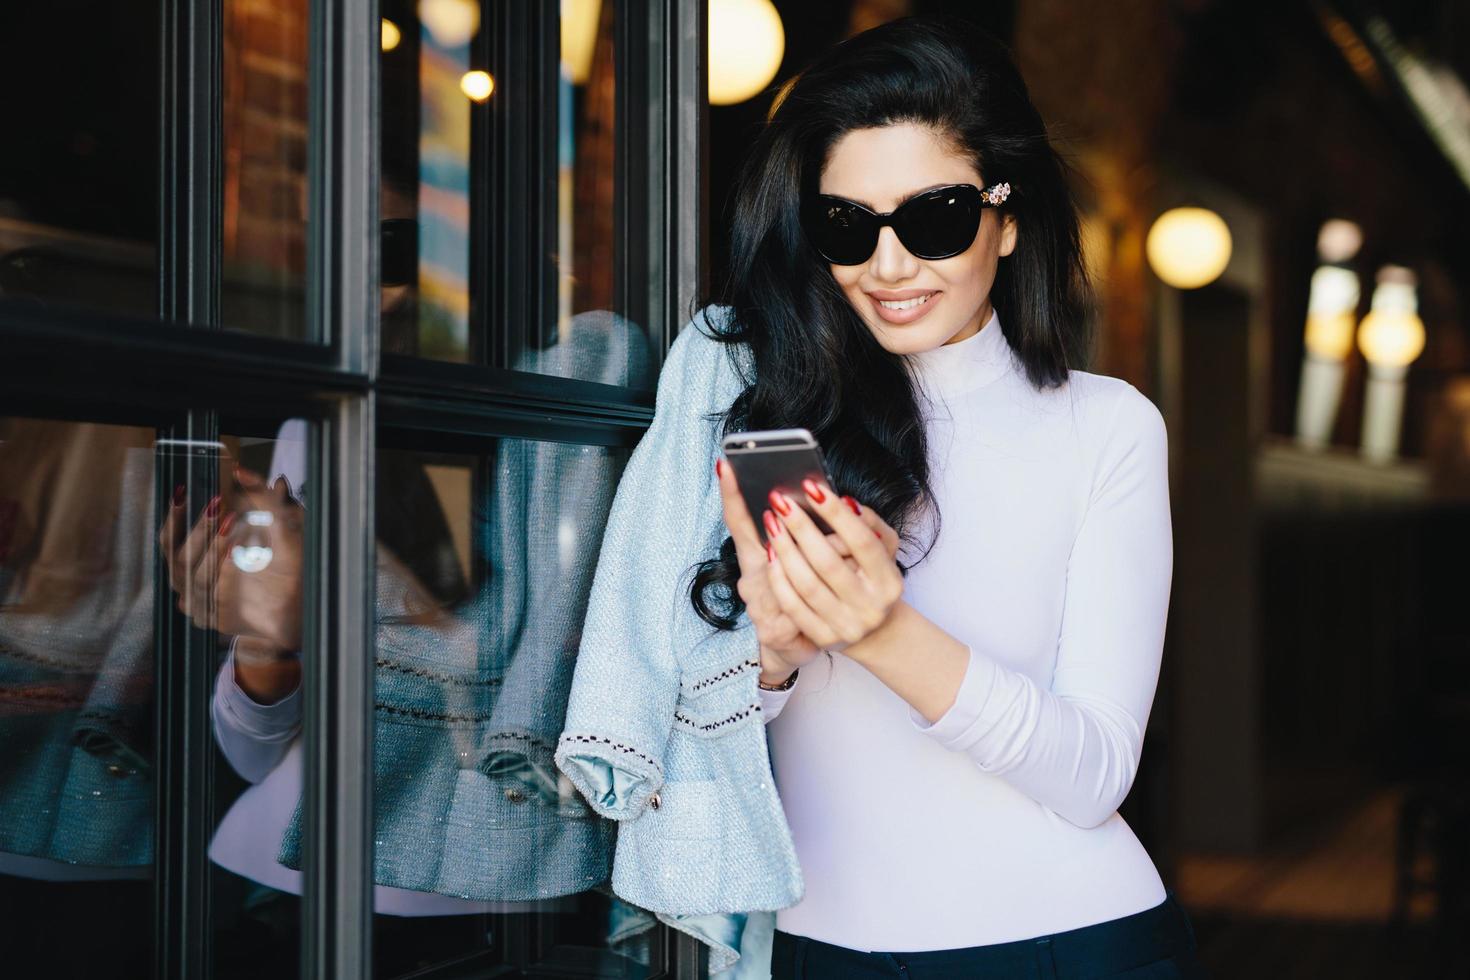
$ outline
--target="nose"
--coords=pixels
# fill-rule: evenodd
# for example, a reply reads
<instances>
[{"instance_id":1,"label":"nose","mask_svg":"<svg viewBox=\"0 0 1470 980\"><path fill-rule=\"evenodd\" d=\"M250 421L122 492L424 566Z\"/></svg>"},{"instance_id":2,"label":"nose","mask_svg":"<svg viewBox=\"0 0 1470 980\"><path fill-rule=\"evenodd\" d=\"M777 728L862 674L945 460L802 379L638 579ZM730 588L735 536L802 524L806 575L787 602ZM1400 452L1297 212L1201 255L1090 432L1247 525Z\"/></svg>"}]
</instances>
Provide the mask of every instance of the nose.
<instances>
[{"instance_id":1,"label":"nose","mask_svg":"<svg viewBox=\"0 0 1470 980\"><path fill-rule=\"evenodd\" d=\"M870 259L870 274L877 282L899 282L913 277L919 271L918 260L902 244L892 226L885 226L880 229L876 248Z\"/></svg>"}]
</instances>

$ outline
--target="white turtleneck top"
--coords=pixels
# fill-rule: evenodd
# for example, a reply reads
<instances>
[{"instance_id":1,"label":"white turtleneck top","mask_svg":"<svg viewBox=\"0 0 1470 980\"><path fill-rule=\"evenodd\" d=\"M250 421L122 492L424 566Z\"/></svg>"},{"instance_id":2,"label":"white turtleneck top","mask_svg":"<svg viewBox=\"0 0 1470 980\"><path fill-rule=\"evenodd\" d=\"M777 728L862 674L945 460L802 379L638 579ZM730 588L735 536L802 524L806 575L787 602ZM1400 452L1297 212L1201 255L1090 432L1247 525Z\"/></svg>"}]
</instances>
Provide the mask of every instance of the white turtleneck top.
<instances>
[{"instance_id":1,"label":"white turtleneck top","mask_svg":"<svg viewBox=\"0 0 1470 980\"><path fill-rule=\"evenodd\" d=\"M933 549L905 578L905 601L969 648L968 666L954 703L933 725L873 675L843 654L822 655L802 669L789 692L762 692L775 777L806 884L802 901L777 913L777 929L860 950L917 951L1000 943L1078 928L1148 909L1165 900L1165 888L1148 854L1117 811L1135 777L1160 665L1173 566L1165 426L1156 406L1125 381L1074 370L1063 387L1040 393L1030 384L994 317L974 337L904 357L922 387L933 491L943 523ZM935 526L929 518L899 556L906 564L916 561Z\"/></svg>"}]
</instances>

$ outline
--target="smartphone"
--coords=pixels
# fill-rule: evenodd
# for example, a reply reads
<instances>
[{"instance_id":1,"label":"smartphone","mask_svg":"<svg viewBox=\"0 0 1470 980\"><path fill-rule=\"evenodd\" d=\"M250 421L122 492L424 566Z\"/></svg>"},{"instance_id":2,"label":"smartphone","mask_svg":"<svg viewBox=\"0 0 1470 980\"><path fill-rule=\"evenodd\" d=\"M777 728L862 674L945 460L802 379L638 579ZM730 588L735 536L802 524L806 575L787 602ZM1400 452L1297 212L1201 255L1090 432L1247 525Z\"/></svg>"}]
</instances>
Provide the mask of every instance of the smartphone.
<instances>
[{"instance_id":1,"label":"smartphone","mask_svg":"<svg viewBox=\"0 0 1470 980\"><path fill-rule=\"evenodd\" d=\"M770 507L768 496L771 490L779 490L805 508L823 534L833 533L833 528L812 508L801 483L808 478L832 485L821 448L809 430L801 428L732 433L722 439L722 450L735 475L743 498L764 540L766 536L761 514Z\"/></svg>"},{"instance_id":2,"label":"smartphone","mask_svg":"<svg viewBox=\"0 0 1470 980\"><path fill-rule=\"evenodd\" d=\"M208 439L158 437L154 444L157 485L159 489L159 521L171 502L173 488L180 485L186 486L189 497L188 513L196 515L201 512L210 496L221 491L222 471L231 456L223 441Z\"/></svg>"}]
</instances>

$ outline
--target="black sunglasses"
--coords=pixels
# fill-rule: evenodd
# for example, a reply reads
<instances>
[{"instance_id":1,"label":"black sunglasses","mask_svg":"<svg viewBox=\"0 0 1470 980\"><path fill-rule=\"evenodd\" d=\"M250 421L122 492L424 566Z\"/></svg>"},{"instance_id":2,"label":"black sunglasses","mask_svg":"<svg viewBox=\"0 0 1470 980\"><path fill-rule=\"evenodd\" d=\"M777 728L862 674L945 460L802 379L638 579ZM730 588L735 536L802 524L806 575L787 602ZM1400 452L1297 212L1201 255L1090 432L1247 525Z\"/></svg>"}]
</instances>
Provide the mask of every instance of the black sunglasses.
<instances>
[{"instance_id":1,"label":"black sunglasses","mask_svg":"<svg viewBox=\"0 0 1470 980\"><path fill-rule=\"evenodd\" d=\"M881 227L891 225L903 246L917 258L928 260L948 258L966 251L975 240L984 208L1001 205L1010 194L1010 184L1001 182L982 189L972 184L949 185L916 195L891 212L880 214L860 204L832 195L814 195L803 201L801 217L803 228L814 247L830 264L855 265L866 261L875 251Z\"/></svg>"}]
</instances>

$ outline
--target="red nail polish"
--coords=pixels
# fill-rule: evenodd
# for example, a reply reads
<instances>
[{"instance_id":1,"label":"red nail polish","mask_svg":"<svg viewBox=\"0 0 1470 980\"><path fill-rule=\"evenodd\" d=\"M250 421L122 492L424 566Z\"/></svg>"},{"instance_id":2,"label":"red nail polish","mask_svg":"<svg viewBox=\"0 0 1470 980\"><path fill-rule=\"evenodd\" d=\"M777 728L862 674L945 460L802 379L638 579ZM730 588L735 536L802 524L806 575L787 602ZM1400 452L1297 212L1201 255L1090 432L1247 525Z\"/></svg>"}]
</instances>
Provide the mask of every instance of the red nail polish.
<instances>
[{"instance_id":1,"label":"red nail polish","mask_svg":"<svg viewBox=\"0 0 1470 980\"><path fill-rule=\"evenodd\" d=\"M874 529L874 536L881 541L882 537L881 533Z\"/></svg>"},{"instance_id":2,"label":"red nail polish","mask_svg":"<svg viewBox=\"0 0 1470 980\"><path fill-rule=\"evenodd\" d=\"M185 501L187 494L186 485L181 483L176 486L173 492L172 500L173 506L181 506Z\"/></svg>"},{"instance_id":3,"label":"red nail polish","mask_svg":"<svg viewBox=\"0 0 1470 980\"><path fill-rule=\"evenodd\" d=\"M766 547L768 558L768 563L774 562L775 558L774 547L769 541Z\"/></svg>"},{"instance_id":4,"label":"red nail polish","mask_svg":"<svg viewBox=\"0 0 1470 980\"><path fill-rule=\"evenodd\" d=\"M769 539L779 536L781 529L780 525L776 520L773 514L768 510L763 512L763 519Z\"/></svg>"},{"instance_id":5,"label":"red nail polish","mask_svg":"<svg viewBox=\"0 0 1470 980\"><path fill-rule=\"evenodd\" d=\"M717 477L722 477L722 461L717 458L715 462L715 468Z\"/></svg>"},{"instance_id":6,"label":"red nail polish","mask_svg":"<svg viewBox=\"0 0 1470 980\"><path fill-rule=\"evenodd\" d=\"M207 518L212 519L216 516L219 510L221 502L221 497L216 494L210 501L206 509L205 514Z\"/></svg>"},{"instance_id":7,"label":"red nail polish","mask_svg":"<svg viewBox=\"0 0 1470 980\"><path fill-rule=\"evenodd\" d=\"M849 507L853 510L854 514L861 515L861 507L855 499L849 495L844 495L842 499L847 503Z\"/></svg>"},{"instance_id":8,"label":"red nail polish","mask_svg":"<svg viewBox=\"0 0 1470 980\"><path fill-rule=\"evenodd\" d=\"M803 487L808 496L816 503L820 504L825 501L825 495L818 485L813 481L805 478L802 482Z\"/></svg>"},{"instance_id":9,"label":"red nail polish","mask_svg":"<svg viewBox=\"0 0 1470 980\"><path fill-rule=\"evenodd\" d=\"M771 490L768 496L773 508L782 516L789 516L791 512L790 505L786 503L785 497L775 490Z\"/></svg>"},{"instance_id":10,"label":"red nail polish","mask_svg":"<svg viewBox=\"0 0 1470 980\"><path fill-rule=\"evenodd\" d=\"M228 535L235 521L236 516L234 512L229 512L221 522L218 531L219 536L224 537Z\"/></svg>"}]
</instances>

